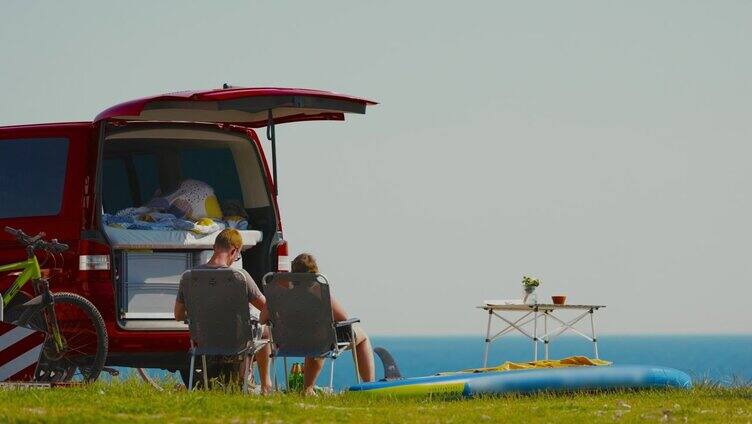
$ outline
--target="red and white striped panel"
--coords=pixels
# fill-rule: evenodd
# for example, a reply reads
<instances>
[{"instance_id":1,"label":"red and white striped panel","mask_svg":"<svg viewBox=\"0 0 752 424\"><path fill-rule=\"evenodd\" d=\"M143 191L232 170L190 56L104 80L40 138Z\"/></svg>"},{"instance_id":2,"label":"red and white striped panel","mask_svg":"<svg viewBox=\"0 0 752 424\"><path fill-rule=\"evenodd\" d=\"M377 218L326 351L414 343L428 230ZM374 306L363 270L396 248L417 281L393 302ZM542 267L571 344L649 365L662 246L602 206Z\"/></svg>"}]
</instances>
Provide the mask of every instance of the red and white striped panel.
<instances>
[{"instance_id":1,"label":"red and white striped panel","mask_svg":"<svg viewBox=\"0 0 752 424\"><path fill-rule=\"evenodd\" d=\"M45 339L45 333L18 326L4 322L0 322L0 381L32 381Z\"/></svg>"}]
</instances>

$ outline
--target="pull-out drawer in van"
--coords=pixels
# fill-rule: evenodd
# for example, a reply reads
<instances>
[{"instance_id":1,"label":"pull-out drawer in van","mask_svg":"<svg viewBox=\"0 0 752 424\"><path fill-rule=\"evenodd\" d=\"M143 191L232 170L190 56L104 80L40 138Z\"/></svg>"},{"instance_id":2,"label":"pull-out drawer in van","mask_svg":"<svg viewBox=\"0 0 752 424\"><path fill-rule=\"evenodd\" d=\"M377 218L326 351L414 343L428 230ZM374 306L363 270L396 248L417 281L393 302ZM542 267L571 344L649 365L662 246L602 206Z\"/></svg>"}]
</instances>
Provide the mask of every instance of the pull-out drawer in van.
<instances>
[{"instance_id":1,"label":"pull-out drawer in van","mask_svg":"<svg viewBox=\"0 0 752 424\"><path fill-rule=\"evenodd\" d=\"M174 319L173 308L181 275L184 271L197 265L201 252L175 252L121 251L120 310L121 318L130 319Z\"/></svg>"},{"instance_id":2,"label":"pull-out drawer in van","mask_svg":"<svg viewBox=\"0 0 752 424\"><path fill-rule=\"evenodd\" d=\"M174 320L173 309L182 273L187 270L208 262L212 254L212 250L170 251L135 251L121 250L118 256L118 260L121 278L119 280L119 310L121 319ZM243 269L242 260L238 260L232 264L232 268Z\"/></svg>"}]
</instances>

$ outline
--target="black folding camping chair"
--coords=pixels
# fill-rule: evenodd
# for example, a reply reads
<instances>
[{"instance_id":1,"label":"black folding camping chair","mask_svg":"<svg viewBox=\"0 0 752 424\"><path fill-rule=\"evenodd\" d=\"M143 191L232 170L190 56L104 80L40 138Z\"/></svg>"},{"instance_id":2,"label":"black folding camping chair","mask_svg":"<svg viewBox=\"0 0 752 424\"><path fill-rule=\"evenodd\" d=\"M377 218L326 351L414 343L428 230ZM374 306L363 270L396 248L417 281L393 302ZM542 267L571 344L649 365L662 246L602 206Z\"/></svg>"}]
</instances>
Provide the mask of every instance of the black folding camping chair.
<instances>
[{"instance_id":1,"label":"black folding camping chair","mask_svg":"<svg viewBox=\"0 0 752 424\"><path fill-rule=\"evenodd\" d=\"M284 361L286 387L290 388L287 376L287 357L317 357L330 359L329 389L333 389L334 361L348 348L352 351L355 368L356 382L360 382L357 358L355 351L355 337L353 326L360 319L354 318L339 322L333 320L329 283L323 275L310 273L286 273L270 273L264 276L262 282L269 313L273 362L275 357L282 357Z\"/></svg>"},{"instance_id":2,"label":"black folding camping chair","mask_svg":"<svg viewBox=\"0 0 752 424\"><path fill-rule=\"evenodd\" d=\"M219 269L195 269L186 271L187 284L184 288L184 296L188 319L191 340L189 390L193 388L194 373L196 356L201 356L204 388L208 388L207 356L219 357L225 360L243 360L244 379L243 392L248 393L248 381L253 376L252 367L254 355L270 341L261 338L261 329L257 321L251 318L248 300L248 288L242 275L237 270L222 268Z\"/></svg>"}]
</instances>

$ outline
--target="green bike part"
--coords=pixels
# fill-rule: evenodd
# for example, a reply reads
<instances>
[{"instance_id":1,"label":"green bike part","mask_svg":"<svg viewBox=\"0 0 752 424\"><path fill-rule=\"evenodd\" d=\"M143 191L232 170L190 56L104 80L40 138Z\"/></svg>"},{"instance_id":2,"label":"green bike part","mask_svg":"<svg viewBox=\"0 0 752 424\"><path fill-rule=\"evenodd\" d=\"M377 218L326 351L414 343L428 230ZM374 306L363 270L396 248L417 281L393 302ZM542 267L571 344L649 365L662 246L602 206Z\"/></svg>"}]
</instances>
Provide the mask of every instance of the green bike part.
<instances>
[{"instance_id":1,"label":"green bike part","mask_svg":"<svg viewBox=\"0 0 752 424\"><path fill-rule=\"evenodd\" d=\"M51 331L52 339L57 350L57 352L62 352L66 348L66 344L62 336L56 323L53 325L47 327L51 327Z\"/></svg>"},{"instance_id":2,"label":"green bike part","mask_svg":"<svg viewBox=\"0 0 752 424\"><path fill-rule=\"evenodd\" d=\"M30 280L41 279L41 270L36 256L32 256L31 258L18 262L4 265L0 265L0 272L23 270L5 294L2 294L3 306L7 306L26 283ZM56 348L60 351L66 346L59 329L55 322L52 326L50 324L52 336Z\"/></svg>"},{"instance_id":3,"label":"green bike part","mask_svg":"<svg viewBox=\"0 0 752 424\"><path fill-rule=\"evenodd\" d=\"M3 306L7 306L24 285L30 280L41 278L41 271L36 256L32 256L31 258L18 262L4 265L0 265L0 272L19 270L23 270L5 294L2 295L3 301Z\"/></svg>"},{"instance_id":4,"label":"green bike part","mask_svg":"<svg viewBox=\"0 0 752 424\"><path fill-rule=\"evenodd\" d=\"M56 316L54 314L54 309L50 312L47 313L52 313L53 318L48 321L53 321L52 325L47 324L49 329L50 327L52 336L55 346L59 352L63 351L66 347L66 343L63 339L62 335L59 329Z\"/></svg>"}]
</instances>

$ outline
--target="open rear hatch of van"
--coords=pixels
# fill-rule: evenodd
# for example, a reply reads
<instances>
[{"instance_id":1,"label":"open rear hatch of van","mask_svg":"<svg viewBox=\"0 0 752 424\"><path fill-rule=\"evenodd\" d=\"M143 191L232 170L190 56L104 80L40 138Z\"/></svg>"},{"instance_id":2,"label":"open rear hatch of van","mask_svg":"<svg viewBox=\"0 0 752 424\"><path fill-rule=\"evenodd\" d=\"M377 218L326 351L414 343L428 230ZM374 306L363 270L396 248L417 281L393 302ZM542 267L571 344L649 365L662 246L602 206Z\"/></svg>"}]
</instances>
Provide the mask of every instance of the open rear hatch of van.
<instances>
[{"instance_id":1,"label":"open rear hatch of van","mask_svg":"<svg viewBox=\"0 0 752 424\"><path fill-rule=\"evenodd\" d=\"M365 114L366 106L377 104L370 100L324 91L293 88L240 88L231 87L224 89L179 92L144 98L123 103L101 112L94 121L114 120L137 121L170 121L193 122L230 123L253 128L265 127L271 124L318 120L328 120L343 121L345 113Z\"/></svg>"},{"instance_id":2,"label":"open rear hatch of van","mask_svg":"<svg viewBox=\"0 0 752 424\"><path fill-rule=\"evenodd\" d=\"M344 120L344 113L365 113L366 107L377 103L369 100L318 90L280 88L228 88L217 90L174 93L135 100L114 106L100 113L96 119L101 125L103 139L99 174L102 228L113 250L118 298L118 321L126 329L176 329L185 327L172 319L172 310L181 272L207 261L216 233L208 235L186 232L143 229L143 223L131 227L118 225L118 213L127 208L144 206L155 192L164 194L186 179L199 180L212 186L220 203L233 202L241 205L250 227L242 231L245 249L241 266L256 278L272 270L268 258L273 240L277 236L276 185L276 151L274 126L283 123L319 120ZM271 141L274 176L274 184L268 185L263 154L244 132L235 127L223 128L213 124L228 124L252 128L267 127L267 138Z\"/></svg>"}]
</instances>

